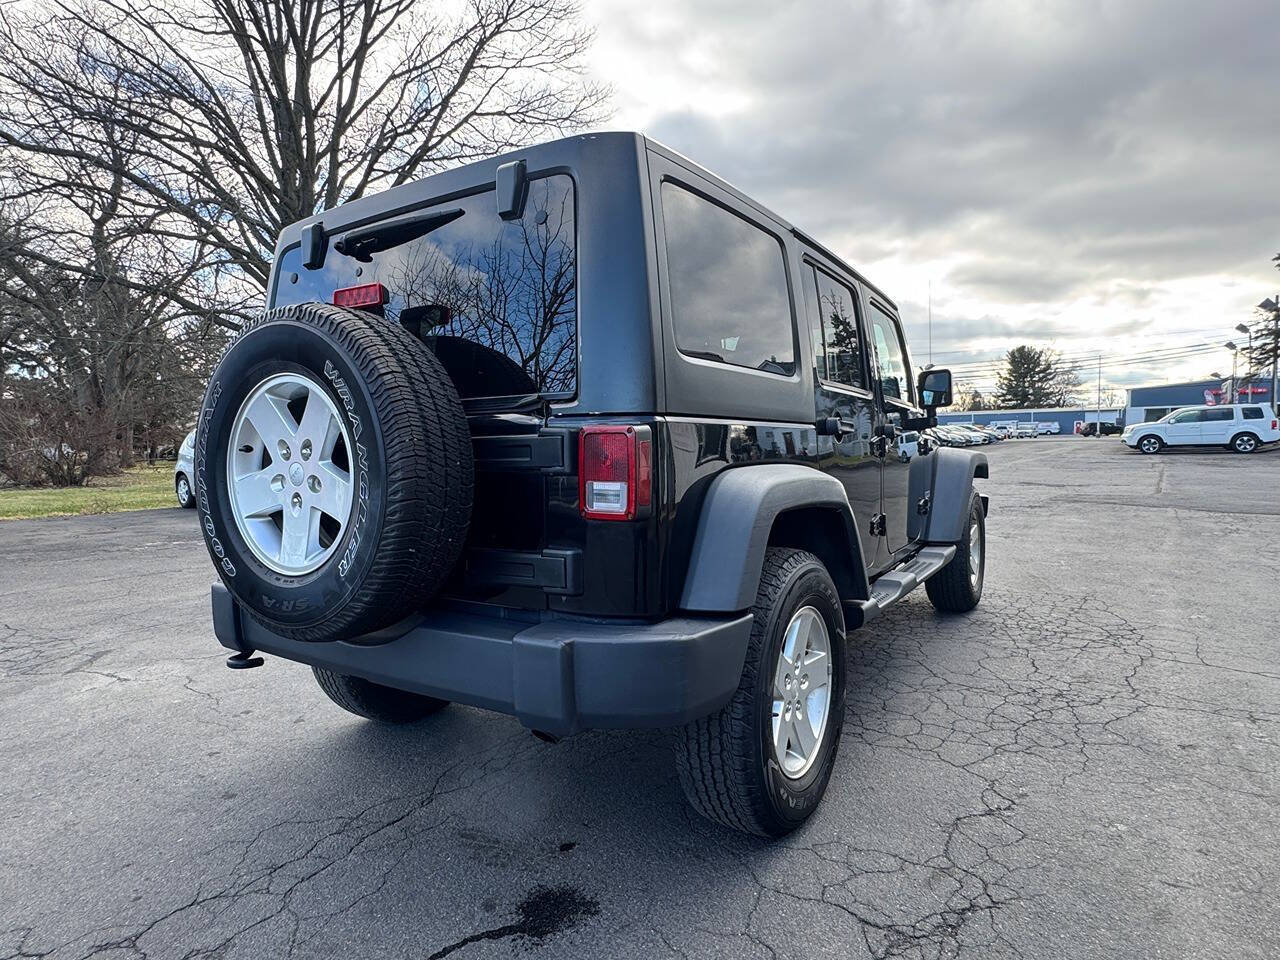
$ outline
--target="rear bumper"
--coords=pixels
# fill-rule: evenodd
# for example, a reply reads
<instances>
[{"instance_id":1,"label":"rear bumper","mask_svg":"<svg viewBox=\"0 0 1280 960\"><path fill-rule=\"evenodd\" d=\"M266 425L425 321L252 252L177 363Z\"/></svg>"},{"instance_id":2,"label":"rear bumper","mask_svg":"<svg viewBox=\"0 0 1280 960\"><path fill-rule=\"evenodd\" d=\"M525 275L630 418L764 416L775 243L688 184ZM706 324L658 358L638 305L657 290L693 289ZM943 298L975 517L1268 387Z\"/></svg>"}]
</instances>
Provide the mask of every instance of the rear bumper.
<instances>
[{"instance_id":1,"label":"rear bumper","mask_svg":"<svg viewBox=\"0 0 1280 960\"><path fill-rule=\"evenodd\" d=\"M254 650L409 691L515 715L526 727L562 736L590 728L662 727L685 723L718 710L728 701L739 684L752 620L750 614L709 617L680 616L655 623L629 624L558 619L535 622L447 610L428 611L421 619L364 644L296 641L275 635L243 611L221 583L212 587L213 626L220 644L233 651Z\"/></svg>"}]
</instances>

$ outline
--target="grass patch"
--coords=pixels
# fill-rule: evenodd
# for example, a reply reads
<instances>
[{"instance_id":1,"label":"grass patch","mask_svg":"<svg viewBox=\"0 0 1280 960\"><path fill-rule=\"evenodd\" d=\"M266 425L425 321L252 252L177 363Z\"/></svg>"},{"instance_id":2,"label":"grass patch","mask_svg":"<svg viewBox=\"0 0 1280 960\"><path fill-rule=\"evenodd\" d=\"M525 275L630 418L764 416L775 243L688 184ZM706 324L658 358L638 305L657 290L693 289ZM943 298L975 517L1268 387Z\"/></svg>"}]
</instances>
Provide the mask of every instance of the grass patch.
<instances>
[{"instance_id":1,"label":"grass patch","mask_svg":"<svg viewBox=\"0 0 1280 960\"><path fill-rule=\"evenodd\" d=\"M0 520L108 513L177 506L172 463L163 463L154 467L136 466L111 477L91 478L84 487L50 488L0 488Z\"/></svg>"}]
</instances>

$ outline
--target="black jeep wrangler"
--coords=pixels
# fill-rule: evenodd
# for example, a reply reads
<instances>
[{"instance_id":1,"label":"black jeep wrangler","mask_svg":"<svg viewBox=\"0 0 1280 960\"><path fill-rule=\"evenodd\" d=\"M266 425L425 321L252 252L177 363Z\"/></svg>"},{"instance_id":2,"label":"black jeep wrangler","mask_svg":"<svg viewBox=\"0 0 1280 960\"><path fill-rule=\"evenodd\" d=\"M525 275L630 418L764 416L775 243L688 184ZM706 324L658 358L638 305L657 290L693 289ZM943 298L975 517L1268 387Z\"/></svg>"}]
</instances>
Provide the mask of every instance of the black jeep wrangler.
<instances>
[{"instance_id":1,"label":"black jeep wrangler","mask_svg":"<svg viewBox=\"0 0 1280 960\"><path fill-rule=\"evenodd\" d=\"M198 427L195 483L202 529L221 580L212 593L214 628L234 667L260 665L259 651L311 665L322 689L342 708L377 721L412 722L455 701L509 713L541 736L556 738L589 728L676 727L678 774L690 801L701 813L738 829L776 837L802 824L823 796L840 740L846 692L845 637L922 583L938 610L969 611L983 590L986 500L974 492L974 478L988 476L985 456L919 442L903 457L898 434L926 428L951 397L950 372L932 368L915 379L894 302L820 244L691 162L634 133L568 138L427 178L340 206L282 230L265 314L238 334L210 381Z\"/></svg>"}]
</instances>

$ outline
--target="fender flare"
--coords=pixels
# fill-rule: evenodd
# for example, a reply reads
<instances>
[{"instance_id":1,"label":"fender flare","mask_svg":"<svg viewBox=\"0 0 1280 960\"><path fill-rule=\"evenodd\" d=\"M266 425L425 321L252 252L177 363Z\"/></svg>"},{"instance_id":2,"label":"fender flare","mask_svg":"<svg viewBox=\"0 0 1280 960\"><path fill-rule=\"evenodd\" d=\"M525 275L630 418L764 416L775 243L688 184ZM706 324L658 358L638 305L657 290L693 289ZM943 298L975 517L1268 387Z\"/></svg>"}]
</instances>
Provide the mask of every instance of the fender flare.
<instances>
[{"instance_id":1,"label":"fender flare","mask_svg":"<svg viewBox=\"0 0 1280 960\"><path fill-rule=\"evenodd\" d=\"M823 522L827 542L835 546L831 556L824 557L842 600L864 600L870 595L857 525L843 485L833 477L814 468L795 464L759 464L726 469L713 479L702 504L681 599L681 608L690 611L722 612L747 610L754 604L770 536L779 517L791 511L831 511L830 524Z\"/></svg>"},{"instance_id":2,"label":"fender flare","mask_svg":"<svg viewBox=\"0 0 1280 960\"><path fill-rule=\"evenodd\" d=\"M973 493L975 477L985 478L989 476L987 456L983 453L952 448L939 448L934 451L934 466L928 524L923 541L932 544L953 544L963 539ZM986 510L985 497L983 503Z\"/></svg>"}]
</instances>

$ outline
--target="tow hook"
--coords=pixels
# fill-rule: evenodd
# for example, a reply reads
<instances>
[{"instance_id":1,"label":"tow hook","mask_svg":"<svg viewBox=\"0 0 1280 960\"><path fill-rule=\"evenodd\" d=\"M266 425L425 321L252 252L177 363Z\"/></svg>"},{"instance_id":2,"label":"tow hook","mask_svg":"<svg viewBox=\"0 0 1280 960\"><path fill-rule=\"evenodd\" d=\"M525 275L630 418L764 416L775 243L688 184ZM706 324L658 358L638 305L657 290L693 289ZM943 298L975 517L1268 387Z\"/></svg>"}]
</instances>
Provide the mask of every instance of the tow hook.
<instances>
[{"instance_id":1,"label":"tow hook","mask_svg":"<svg viewBox=\"0 0 1280 960\"><path fill-rule=\"evenodd\" d=\"M232 669L246 669L263 666L264 662L264 658L260 656L254 656L254 651L250 649L233 654L227 657L226 662L226 666Z\"/></svg>"}]
</instances>

